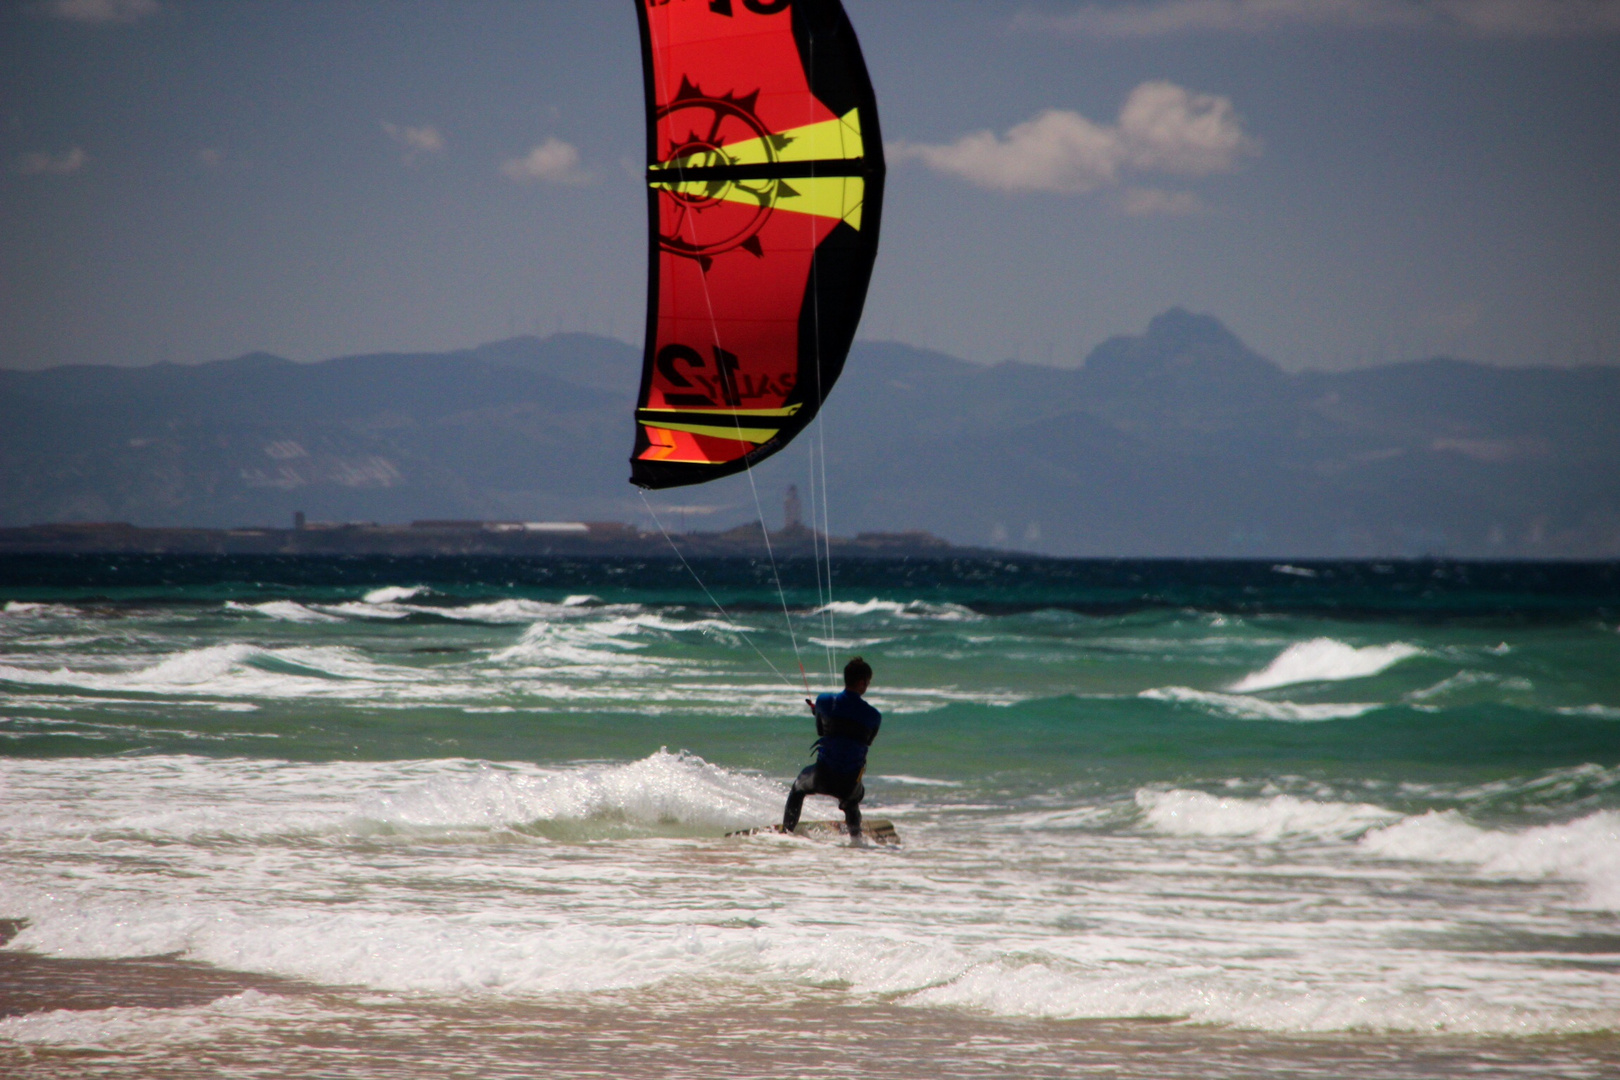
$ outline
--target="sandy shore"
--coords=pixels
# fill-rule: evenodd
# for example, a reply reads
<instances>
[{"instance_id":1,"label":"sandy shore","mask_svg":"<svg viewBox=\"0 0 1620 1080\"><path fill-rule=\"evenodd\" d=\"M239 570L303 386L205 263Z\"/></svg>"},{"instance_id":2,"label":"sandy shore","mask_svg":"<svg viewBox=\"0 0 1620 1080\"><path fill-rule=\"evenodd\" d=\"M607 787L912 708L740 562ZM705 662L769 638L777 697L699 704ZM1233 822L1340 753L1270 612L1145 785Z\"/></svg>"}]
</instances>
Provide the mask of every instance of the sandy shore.
<instances>
[{"instance_id":1,"label":"sandy shore","mask_svg":"<svg viewBox=\"0 0 1620 1080\"><path fill-rule=\"evenodd\" d=\"M1092 1074L1129 1078L1220 1077L1605 1077L1620 1074L1620 1037L1492 1039L1362 1033L1301 1037L1217 1029L1172 1021L1012 1021L884 1003L855 1003L839 988L798 988L790 1001L769 1001L756 988L692 987L686 1001L675 998L676 988L595 997L582 1004L472 997L454 999L320 987L172 959L64 960L0 950L0 1075L21 1080L66 1077L173 1078L214 1076L479 1077L803 1077L848 1076L918 1080L963 1077L1053 1077Z\"/></svg>"}]
</instances>

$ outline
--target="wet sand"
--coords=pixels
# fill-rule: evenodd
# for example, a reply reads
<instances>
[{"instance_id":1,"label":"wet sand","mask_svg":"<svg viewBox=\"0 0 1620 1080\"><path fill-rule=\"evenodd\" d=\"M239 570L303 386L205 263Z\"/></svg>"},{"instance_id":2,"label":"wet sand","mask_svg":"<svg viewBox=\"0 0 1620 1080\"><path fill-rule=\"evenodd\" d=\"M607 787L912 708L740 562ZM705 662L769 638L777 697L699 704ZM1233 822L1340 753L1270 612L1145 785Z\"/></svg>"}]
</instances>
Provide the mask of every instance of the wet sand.
<instances>
[{"instance_id":1,"label":"wet sand","mask_svg":"<svg viewBox=\"0 0 1620 1080\"><path fill-rule=\"evenodd\" d=\"M221 971L210 966L168 957L112 960L60 959L0 950L0 1019L59 1009L81 1011L117 1008L171 1009L200 1006L250 989L268 993L308 992L303 985L262 975Z\"/></svg>"},{"instance_id":2,"label":"wet sand","mask_svg":"<svg viewBox=\"0 0 1620 1080\"><path fill-rule=\"evenodd\" d=\"M1355 1033L1327 1037L1281 1036L1162 1021L1013 1021L885 1003L856 1003L837 987L799 989L791 1001L770 1001L756 989L707 985L677 999L674 988L594 997L584 1004L391 994L312 985L174 959L62 960L0 949L0 1018L0 1075L21 1080L51 1078L344 1077L665 1077L670 1078L859 1076L878 1080L1095 1075L1126 1078L1309 1077L1313 1078L1470 1077L1604 1078L1620 1075L1620 1036L1512 1039Z\"/></svg>"}]
</instances>

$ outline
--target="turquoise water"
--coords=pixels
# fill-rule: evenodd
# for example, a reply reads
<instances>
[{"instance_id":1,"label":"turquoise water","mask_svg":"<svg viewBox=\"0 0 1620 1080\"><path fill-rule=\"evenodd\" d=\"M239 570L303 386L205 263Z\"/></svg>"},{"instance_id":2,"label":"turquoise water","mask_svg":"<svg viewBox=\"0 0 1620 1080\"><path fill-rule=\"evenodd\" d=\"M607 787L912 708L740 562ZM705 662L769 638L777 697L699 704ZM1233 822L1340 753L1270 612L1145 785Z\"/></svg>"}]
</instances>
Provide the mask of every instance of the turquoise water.
<instances>
[{"instance_id":1,"label":"turquoise water","mask_svg":"<svg viewBox=\"0 0 1620 1080\"><path fill-rule=\"evenodd\" d=\"M721 610L674 561L38 558L0 562L0 924L17 930L1 953L39 963L150 959L283 982L198 1003L0 1009L0 1044L48 1071L91 1051L108 1064L197 1061L192 1034L228 1049L210 1068L275 1068L314 1024L388 1023L399 1039L440 1040L446 1008L493 1029L538 1009L606 1024L629 994L704 1046L707 1017L783 1007L824 1017L874 1008L916 1033L1018 1023L1006 1069L1062 1071L1102 1024L1154 1024L1211 1050L1225 1039L1344 1040L1472 1064L1473 1073L1603 1073L1620 1055L1620 571L1610 565L1091 563L1032 560L838 563L829 597L809 565L784 564L785 610L768 563L715 561L694 566ZM906 842L896 851L723 833L772 821L814 735L801 701L857 650L877 668L871 698L886 717L867 772L868 815L893 818ZM1333 1075L1410 1075L1410 1064L1343 1059L1344 1044L1313 1042L1299 1055ZM481 1076L523 1072L517 1050L481 1066ZM1166 1059L1143 1075L1196 1074Z\"/></svg>"}]
</instances>

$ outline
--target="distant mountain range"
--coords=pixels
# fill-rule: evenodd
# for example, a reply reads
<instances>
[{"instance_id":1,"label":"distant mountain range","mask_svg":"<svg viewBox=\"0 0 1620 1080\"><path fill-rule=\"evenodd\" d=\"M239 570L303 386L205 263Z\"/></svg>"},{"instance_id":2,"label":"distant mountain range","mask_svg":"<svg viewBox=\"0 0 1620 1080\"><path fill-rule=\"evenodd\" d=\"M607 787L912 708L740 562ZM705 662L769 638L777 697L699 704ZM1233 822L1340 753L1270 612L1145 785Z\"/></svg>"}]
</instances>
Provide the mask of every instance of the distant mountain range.
<instances>
[{"instance_id":1,"label":"distant mountain range","mask_svg":"<svg viewBox=\"0 0 1620 1080\"><path fill-rule=\"evenodd\" d=\"M1010 362L988 367L893 343L858 343L824 414L831 531L926 529L952 541L1068 555L1238 557L1406 556L1615 558L1620 550L1620 368L1510 369L1441 358L1341 373L1287 373L1254 352L1213 318L1175 309L1153 319L1145 334L1107 340L1076 370ZM99 520L214 527L289 523L296 510L315 520L406 521L423 518L649 520L626 475L640 351L610 338L523 337L453 353L360 355L304 365L261 353L197 366L63 367L34 372L0 371L0 525ZM753 476L651 496L668 527L717 528L755 519L755 490L774 529L788 483L809 494L811 440L808 435Z\"/></svg>"}]
</instances>

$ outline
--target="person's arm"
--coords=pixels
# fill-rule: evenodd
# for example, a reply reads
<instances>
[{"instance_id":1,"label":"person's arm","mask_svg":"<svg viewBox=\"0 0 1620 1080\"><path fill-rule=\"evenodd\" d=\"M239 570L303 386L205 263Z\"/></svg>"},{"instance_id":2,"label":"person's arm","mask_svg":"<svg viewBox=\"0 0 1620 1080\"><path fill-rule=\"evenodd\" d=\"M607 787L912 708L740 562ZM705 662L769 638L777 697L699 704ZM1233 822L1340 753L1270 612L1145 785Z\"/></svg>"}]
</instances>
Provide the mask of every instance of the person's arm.
<instances>
[{"instance_id":1,"label":"person's arm","mask_svg":"<svg viewBox=\"0 0 1620 1080\"><path fill-rule=\"evenodd\" d=\"M868 704L866 710L869 715L864 718L866 731L865 744L870 747L877 736L881 723L881 713Z\"/></svg>"}]
</instances>

